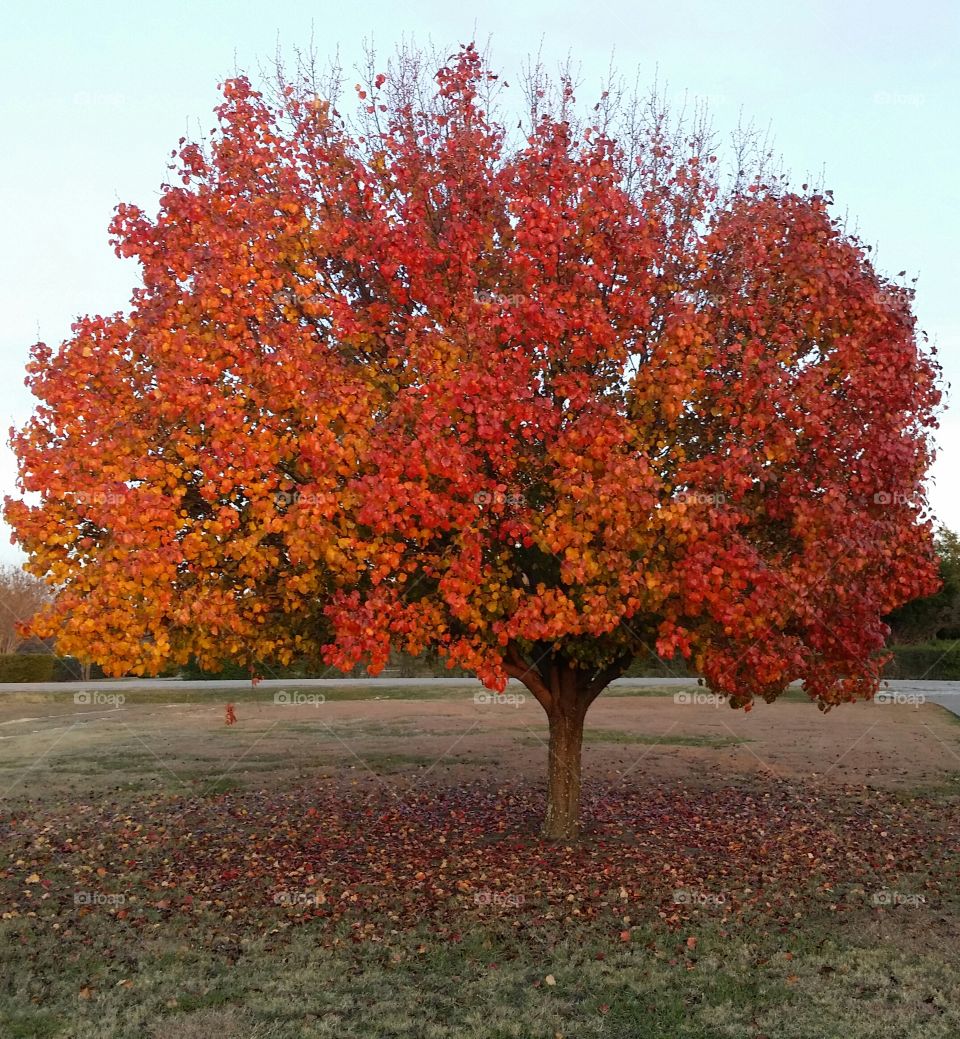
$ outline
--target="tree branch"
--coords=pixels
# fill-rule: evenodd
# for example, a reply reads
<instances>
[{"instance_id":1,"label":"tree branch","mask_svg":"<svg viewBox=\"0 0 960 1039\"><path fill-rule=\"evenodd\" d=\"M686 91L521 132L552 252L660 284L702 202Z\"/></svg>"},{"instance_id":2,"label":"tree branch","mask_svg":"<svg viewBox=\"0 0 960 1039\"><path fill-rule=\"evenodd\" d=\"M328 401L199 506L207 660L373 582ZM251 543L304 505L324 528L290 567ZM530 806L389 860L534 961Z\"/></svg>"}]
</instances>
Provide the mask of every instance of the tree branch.
<instances>
[{"instance_id":1,"label":"tree branch","mask_svg":"<svg viewBox=\"0 0 960 1039\"><path fill-rule=\"evenodd\" d=\"M613 680L622 676L634 659L634 655L631 651L623 654L600 672L587 686L586 690L587 704L592 703Z\"/></svg>"},{"instance_id":2,"label":"tree branch","mask_svg":"<svg viewBox=\"0 0 960 1039\"><path fill-rule=\"evenodd\" d=\"M515 643L510 641L507 646L504 661L506 671L509 676L517 679L523 683L539 702L546 712L550 712L553 700L551 693L537 669L526 661Z\"/></svg>"}]
</instances>

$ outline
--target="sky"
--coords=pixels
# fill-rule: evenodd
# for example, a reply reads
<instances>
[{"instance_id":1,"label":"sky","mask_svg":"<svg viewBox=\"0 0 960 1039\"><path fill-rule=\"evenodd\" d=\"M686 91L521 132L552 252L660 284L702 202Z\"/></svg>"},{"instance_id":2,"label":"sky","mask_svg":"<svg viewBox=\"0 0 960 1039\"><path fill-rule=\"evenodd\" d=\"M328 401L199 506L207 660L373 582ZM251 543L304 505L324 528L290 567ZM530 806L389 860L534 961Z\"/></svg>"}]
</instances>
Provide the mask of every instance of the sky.
<instances>
[{"instance_id":1,"label":"sky","mask_svg":"<svg viewBox=\"0 0 960 1039\"><path fill-rule=\"evenodd\" d=\"M705 99L718 133L727 134L742 118L769 132L795 184L809 177L831 190L885 273L917 276L918 321L938 350L946 382L960 383L958 138L955 113L960 109L960 5L953 0L917 0L912 4L855 0L797 0L789 4L735 0L508 1L465 7L451 2L248 3L238 0L35 2L7 7L0 42L0 213L6 246L0 254L0 416L4 429L24 423L33 406L22 379L32 342L60 343L78 315L123 310L136 282L136 266L114 257L106 231L115 204L131 201L154 213L170 155L180 136L197 137L212 126L218 81L241 70L256 78L279 51L288 57L311 44L321 58L339 53L349 84L368 40L385 56L403 37L432 42L450 52L469 39L488 46L494 65L510 81L538 48L548 68L570 57L580 68L583 101L597 93L610 61L628 78L665 84L671 97ZM960 406L948 398L937 439L939 453L928 492L938 520L960 531ZM15 461L6 443L0 450L0 496L16 492ZM5 527L0 532L0 562L20 559Z\"/></svg>"}]
</instances>

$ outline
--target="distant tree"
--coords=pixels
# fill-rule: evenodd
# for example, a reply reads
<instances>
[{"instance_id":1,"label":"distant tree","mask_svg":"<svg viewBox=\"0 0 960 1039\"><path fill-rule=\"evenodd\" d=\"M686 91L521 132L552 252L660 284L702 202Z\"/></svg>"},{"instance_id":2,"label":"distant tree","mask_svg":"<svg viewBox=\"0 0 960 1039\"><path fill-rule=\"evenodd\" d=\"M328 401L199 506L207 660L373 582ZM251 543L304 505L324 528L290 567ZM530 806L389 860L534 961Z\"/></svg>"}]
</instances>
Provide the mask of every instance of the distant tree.
<instances>
[{"instance_id":1,"label":"distant tree","mask_svg":"<svg viewBox=\"0 0 960 1039\"><path fill-rule=\"evenodd\" d=\"M939 396L936 361L918 344L909 290L885 280L831 212L831 197L738 169L723 179L705 134L670 135L660 112L609 95L581 120L569 79L553 94L533 75L526 131L512 136L491 114L497 79L468 46L426 82L408 62L358 88L359 127L309 80L284 86L270 102L243 77L228 81L210 145L182 142L156 218L122 204L111 227L119 255L139 258L142 276L129 313L83 319L58 351L37 344L28 370L38 412L14 439L22 487L41 502L9 501L5 513L36 572L62 589L37 627L115 672L156 673L172 662L287 661L308 653L347 671L363 659L379 671L394 648L416 655L429 648L501 690L510 675L525 684L549 719L547 836L566 839L578 833L582 728L589 705L649 646L666 659L680 653L735 707L775 698L796 678L822 707L874 695L891 609L936 589L937 572L923 490Z\"/></svg>"},{"instance_id":2,"label":"distant tree","mask_svg":"<svg viewBox=\"0 0 960 1039\"><path fill-rule=\"evenodd\" d=\"M939 561L940 590L934 594L912 600L892 612L886 619L891 629L890 640L895 643L913 643L924 642L939 638L960 638L960 537L954 532L942 526L935 536L935 546Z\"/></svg>"},{"instance_id":3,"label":"distant tree","mask_svg":"<svg viewBox=\"0 0 960 1039\"><path fill-rule=\"evenodd\" d=\"M52 594L46 583L14 564L0 564L0 654L11 654L17 652L27 638L26 629L38 611L52 599Z\"/></svg>"}]
</instances>

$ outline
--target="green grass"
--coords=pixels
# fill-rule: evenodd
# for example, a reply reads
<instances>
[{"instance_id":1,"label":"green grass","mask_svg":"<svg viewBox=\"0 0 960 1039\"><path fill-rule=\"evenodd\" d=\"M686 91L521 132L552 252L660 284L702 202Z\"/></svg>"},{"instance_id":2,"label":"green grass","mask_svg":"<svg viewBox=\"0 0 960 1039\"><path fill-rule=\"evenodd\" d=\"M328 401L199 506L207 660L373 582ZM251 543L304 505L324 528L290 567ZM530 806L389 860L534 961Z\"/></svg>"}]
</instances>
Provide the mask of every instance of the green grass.
<instances>
[{"instance_id":1,"label":"green grass","mask_svg":"<svg viewBox=\"0 0 960 1039\"><path fill-rule=\"evenodd\" d=\"M345 933L338 949L321 948L310 927L254 937L232 937L216 931L193 939L173 919L142 934L124 931L111 917L88 917L69 935L57 937L35 920L0 924L4 981L0 990L0 1034L35 1039L403 1039L551 1039L557 1035L580 1039L760 1039L884 1039L952 1037L960 1033L960 975L934 945L923 947L901 937L920 933L924 919L900 921L890 913L891 941L876 941L869 926L850 926L838 935L835 921L813 918L789 933L768 933L760 928L730 935L716 918L696 921L696 949L688 948L687 934L635 927L627 944L606 929L583 924L571 932L558 922L518 934L507 919L466 929L457 943L438 940L425 930L401 935L386 932L358 946Z\"/></svg>"},{"instance_id":2,"label":"green grass","mask_svg":"<svg viewBox=\"0 0 960 1039\"><path fill-rule=\"evenodd\" d=\"M418 727L412 720L400 719L388 722L371 719L355 719L326 722L321 718L314 722L292 722L284 727L286 731L292 731L300 734L308 732L320 738L334 738L345 741L398 738L434 734Z\"/></svg>"},{"instance_id":3,"label":"green grass","mask_svg":"<svg viewBox=\"0 0 960 1039\"><path fill-rule=\"evenodd\" d=\"M681 687L675 686L666 687L650 686L610 686L603 692L602 696L615 698L632 697L671 697L678 692L698 690L695 680L691 680L690 685ZM636 679L628 679L628 681L639 681Z\"/></svg>"},{"instance_id":4,"label":"green grass","mask_svg":"<svg viewBox=\"0 0 960 1039\"><path fill-rule=\"evenodd\" d=\"M952 725L960 726L960 716L947 708L939 704L931 704L930 706L937 708L943 717Z\"/></svg>"},{"instance_id":5,"label":"green grass","mask_svg":"<svg viewBox=\"0 0 960 1039\"><path fill-rule=\"evenodd\" d=\"M589 729L584 732L584 743L605 742L654 745L659 744L720 749L748 742L745 738L728 736L684 735L654 736L621 730L602 729Z\"/></svg>"}]
</instances>

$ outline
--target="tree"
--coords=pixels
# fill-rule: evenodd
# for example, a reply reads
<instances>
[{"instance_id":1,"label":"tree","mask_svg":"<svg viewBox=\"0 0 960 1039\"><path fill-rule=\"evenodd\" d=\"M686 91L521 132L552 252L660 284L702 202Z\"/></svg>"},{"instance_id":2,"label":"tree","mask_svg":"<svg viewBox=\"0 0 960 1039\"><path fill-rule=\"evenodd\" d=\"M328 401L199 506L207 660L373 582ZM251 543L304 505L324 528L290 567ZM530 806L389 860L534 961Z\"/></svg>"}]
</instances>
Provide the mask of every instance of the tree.
<instances>
[{"instance_id":1,"label":"tree","mask_svg":"<svg viewBox=\"0 0 960 1039\"><path fill-rule=\"evenodd\" d=\"M12 564L2 564L0 568L0 654L15 654L25 640L25 629L39 609L50 600L49 589L45 583L25 571L22 567Z\"/></svg>"},{"instance_id":2,"label":"tree","mask_svg":"<svg viewBox=\"0 0 960 1039\"><path fill-rule=\"evenodd\" d=\"M924 642L940 638L957 638L960 633L960 536L945 527L940 527L935 537L935 546L939 561L939 576L941 587L935 594L918 598L908 602L892 612L885 620L890 627L892 640L899 643L913 643Z\"/></svg>"},{"instance_id":3,"label":"tree","mask_svg":"<svg viewBox=\"0 0 960 1039\"><path fill-rule=\"evenodd\" d=\"M648 115L613 89L583 122L568 78L552 92L534 69L529 77L530 127L511 135L490 114L499 82L469 45L447 62L426 91L416 60L399 61L358 89L359 125L305 80L282 84L271 101L240 77L224 84L218 129L207 146L181 140L156 218L121 204L110 229L119 256L138 258L143 281L127 313L81 319L58 351L38 343L28 373L40 407L14 439L23 490L42 494L39 505L9 500L5 511L36 572L62 589L37 627L116 672L155 673L170 662L281 661L313 653L334 667L383 666L392 647L413 654L430 649L497 689L518 678L547 712L550 739L546 836L566 839L578 833L581 737L587 708L645 646L687 657L736 708L775 698L796 678L821 707L873 696L884 660L884 614L937 584L923 485L938 397L936 360L917 343L910 291L886 281L830 212L830 192L797 191L760 171L724 179L701 129L673 130L656 104Z\"/></svg>"}]
</instances>

